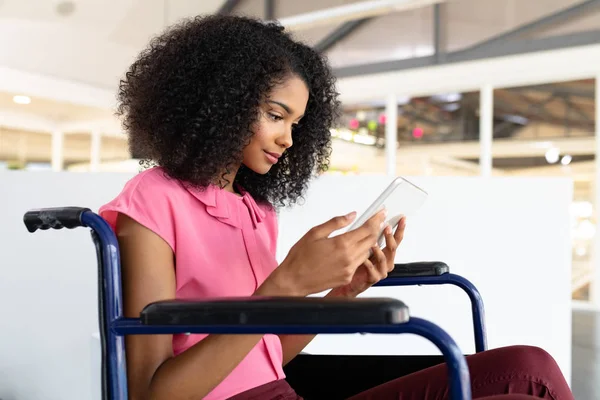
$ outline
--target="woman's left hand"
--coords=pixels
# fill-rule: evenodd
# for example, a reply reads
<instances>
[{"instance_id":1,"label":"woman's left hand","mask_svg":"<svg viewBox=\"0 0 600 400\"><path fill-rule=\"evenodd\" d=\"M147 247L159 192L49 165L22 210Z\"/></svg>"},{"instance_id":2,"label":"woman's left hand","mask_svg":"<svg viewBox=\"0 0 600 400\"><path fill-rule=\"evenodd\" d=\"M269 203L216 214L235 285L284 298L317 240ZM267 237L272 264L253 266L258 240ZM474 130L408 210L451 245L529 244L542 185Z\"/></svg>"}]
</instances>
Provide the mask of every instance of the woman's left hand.
<instances>
[{"instance_id":1,"label":"woman's left hand","mask_svg":"<svg viewBox=\"0 0 600 400\"><path fill-rule=\"evenodd\" d=\"M385 228L384 233L386 245L383 249L376 245L372 247L372 254L356 271L350 283L341 287L335 288L328 294L334 296L355 297L363 292L381 280L385 279L390 271L394 270L394 262L397 249L403 239L406 223L405 216L399 222L396 231L392 235L392 229L389 225Z\"/></svg>"}]
</instances>

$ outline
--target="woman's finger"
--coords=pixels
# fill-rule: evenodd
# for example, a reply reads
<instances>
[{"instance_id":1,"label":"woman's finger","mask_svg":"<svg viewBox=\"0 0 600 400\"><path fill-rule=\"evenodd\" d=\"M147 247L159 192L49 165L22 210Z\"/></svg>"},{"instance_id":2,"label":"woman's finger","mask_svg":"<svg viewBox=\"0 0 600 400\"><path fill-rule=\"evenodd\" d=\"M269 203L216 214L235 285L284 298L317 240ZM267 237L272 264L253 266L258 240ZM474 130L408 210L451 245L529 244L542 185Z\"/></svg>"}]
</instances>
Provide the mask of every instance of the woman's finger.
<instances>
[{"instance_id":1,"label":"woman's finger","mask_svg":"<svg viewBox=\"0 0 600 400\"><path fill-rule=\"evenodd\" d=\"M368 275L367 278L367 283L371 285L378 282L380 279L379 280L379 275L377 267L369 260L366 260L363 264L364 267L367 268Z\"/></svg>"},{"instance_id":2,"label":"woman's finger","mask_svg":"<svg viewBox=\"0 0 600 400\"><path fill-rule=\"evenodd\" d=\"M372 258L375 262L375 266L379 275L379 280L387 276L388 269L387 268L387 259L385 253L377 246L373 246L373 254Z\"/></svg>"},{"instance_id":3,"label":"woman's finger","mask_svg":"<svg viewBox=\"0 0 600 400\"><path fill-rule=\"evenodd\" d=\"M392 269L394 264L395 254L397 247L397 243L395 239L395 235L392 234L392 230L389 225L385 230L385 235L386 245L383 251L388 261L387 270L388 272Z\"/></svg>"},{"instance_id":4,"label":"woman's finger","mask_svg":"<svg viewBox=\"0 0 600 400\"><path fill-rule=\"evenodd\" d=\"M351 243L356 243L360 244L366 241L372 241L373 237L375 237L381 223L385 220L386 215L386 210L380 210L366 221L363 225L351 231L342 234L337 237L342 240L346 240Z\"/></svg>"},{"instance_id":5,"label":"woman's finger","mask_svg":"<svg viewBox=\"0 0 600 400\"><path fill-rule=\"evenodd\" d=\"M399 222L398 227L394 235L394 238L397 244L399 244L402 242L404 235L406 224L406 217L402 217L402 218Z\"/></svg>"},{"instance_id":6,"label":"woman's finger","mask_svg":"<svg viewBox=\"0 0 600 400\"><path fill-rule=\"evenodd\" d=\"M397 242L395 236L395 234L393 234L392 227L388 225L385 229L384 232L386 244L385 249L389 251L390 253L386 255L392 254L394 253L397 247Z\"/></svg>"}]
</instances>

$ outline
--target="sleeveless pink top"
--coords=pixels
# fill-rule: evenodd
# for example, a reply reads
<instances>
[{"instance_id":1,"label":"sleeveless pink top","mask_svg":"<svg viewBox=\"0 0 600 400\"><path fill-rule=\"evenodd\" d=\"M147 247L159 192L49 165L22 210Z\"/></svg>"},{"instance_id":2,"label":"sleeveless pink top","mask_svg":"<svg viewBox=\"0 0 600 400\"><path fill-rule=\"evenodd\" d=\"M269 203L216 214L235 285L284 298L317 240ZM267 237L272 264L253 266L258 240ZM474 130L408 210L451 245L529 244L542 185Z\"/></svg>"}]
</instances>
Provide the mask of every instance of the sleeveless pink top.
<instances>
[{"instance_id":1,"label":"sleeveless pink top","mask_svg":"<svg viewBox=\"0 0 600 400\"><path fill-rule=\"evenodd\" d=\"M278 265L275 257L278 228L276 213L270 206L257 204L250 194L243 192L240 196L213 186L202 191L185 186L178 181L167 177L161 168L157 167L140 173L126 183L121 193L113 200L100 208L99 213L114 229L117 213L125 214L159 235L174 251L176 262L176 299L199 299L209 297L250 296ZM283 372L281 343L277 335L265 335L247 356L220 385L215 388L205 399L210 400L224 399L257 386L285 377ZM176 356L207 336L194 334L179 334L173 336L173 349Z\"/></svg>"}]
</instances>

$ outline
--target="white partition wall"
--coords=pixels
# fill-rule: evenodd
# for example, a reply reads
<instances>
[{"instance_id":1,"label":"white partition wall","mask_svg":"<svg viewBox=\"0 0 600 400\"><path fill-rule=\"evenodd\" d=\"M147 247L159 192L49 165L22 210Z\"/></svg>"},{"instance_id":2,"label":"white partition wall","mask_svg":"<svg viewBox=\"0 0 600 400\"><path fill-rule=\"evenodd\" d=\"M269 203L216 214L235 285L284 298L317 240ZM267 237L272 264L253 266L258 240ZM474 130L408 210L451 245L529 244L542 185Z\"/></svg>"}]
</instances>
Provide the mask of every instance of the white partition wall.
<instances>
[{"instance_id":1,"label":"white partition wall","mask_svg":"<svg viewBox=\"0 0 600 400\"><path fill-rule=\"evenodd\" d=\"M413 180L431 193L427 203L408 223L406 238L398 254L398 261L439 260L447 262L454 272L465 276L478 286L485 300L490 348L518 343L541 346L555 357L568 379L570 375L570 246L568 213L571 196L571 182L561 179L418 178ZM96 291L97 281L94 249L89 234L84 229L28 233L22 222L22 213L31 208L72 205L96 208L116 195L130 174L18 173L0 173L0 248L3 254L0 278L0 308L4 323L0 332L0 398L26 400L81 400L97 398L99 373L97 341L92 337L97 331ZM364 208L387 183L389 177L323 177L314 183L303 206L281 212L279 258L285 256L287 250L307 229L336 215ZM398 297L408 304L413 315L430 319L447 330L467 353L473 351L469 301L459 289L449 287L375 288L369 295ZM436 350L425 341L411 336L353 336L318 337L307 350L314 353L355 353L387 354L416 353L435 354Z\"/></svg>"},{"instance_id":2,"label":"white partition wall","mask_svg":"<svg viewBox=\"0 0 600 400\"><path fill-rule=\"evenodd\" d=\"M455 178L420 177L411 179L430 193L428 200L418 213L408 220L405 240L397 254L397 262L440 260L448 263L452 272L466 277L478 287L485 301L489 344L491 348L517 344L528 344L544 348L555 357L569 380L570 374L571 346L570 281L571 257L569 207L572 196L571 182L567 179ZM324 177L315 182L302 207L280 213L279 259L283 259L289 248L305 231L335 215L342 215L353 210L362 211L389 182L390 178L369 176L353 177ZM474 351L470 304L466 294L456 287L430 287L374 288L366 295L395 297L407 302L413 315L429 319L439 324L453 336L467 354ZM413 336L357 335L320 336L308 346L307 351L320 354L437 354L437 350L427 341Z\"/></svg>"},{"instance_id":3,"label":"white partition wall","mask_svg":"<svg viewBox=\"0 0 600 400\"><path fill-rule=\"evenodd\" d=\"M83 400L99 398L92 396L98 374L92 367L92 334L98 331L97 300L97 273L94 248L89 232L83 229L39 232L35 234L28 233L22 221L24 211L33 208L72 205L96 209L111 198L130 176L123 174L86 174L39 172L0 172L0 252L2 256L0 264L0 314L3 318L0 333L0 399L39 400Z\"/></svg>"}]
</instances>

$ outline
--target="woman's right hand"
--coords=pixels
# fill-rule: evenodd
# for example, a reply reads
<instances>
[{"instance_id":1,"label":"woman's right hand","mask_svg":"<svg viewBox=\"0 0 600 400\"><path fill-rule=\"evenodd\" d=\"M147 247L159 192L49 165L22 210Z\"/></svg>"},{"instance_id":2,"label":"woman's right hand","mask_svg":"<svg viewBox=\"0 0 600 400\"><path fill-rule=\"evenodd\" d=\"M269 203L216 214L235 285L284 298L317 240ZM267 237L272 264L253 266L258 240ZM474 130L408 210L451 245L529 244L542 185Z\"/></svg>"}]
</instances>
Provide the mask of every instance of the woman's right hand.
<instances>
[{"instance_id":1,"label":"woman's right hand","mask_svg":"<svg viewBox=\"0 0 600 400\"><path fill-rule=\"evenodd\" d=\"M356 217L356 213L335 217L328 221L311 229L291 248L287 256L277 269L272 273L258 290L257 294L292 296L305 296L348 284L354 275L355 271L369 256L369 250L376 244L382 224L385 220L385 209L372 216L368 221L358 228L334 237L328 237L334 232L350 225Z\"/></svg>"}]
</instances>

